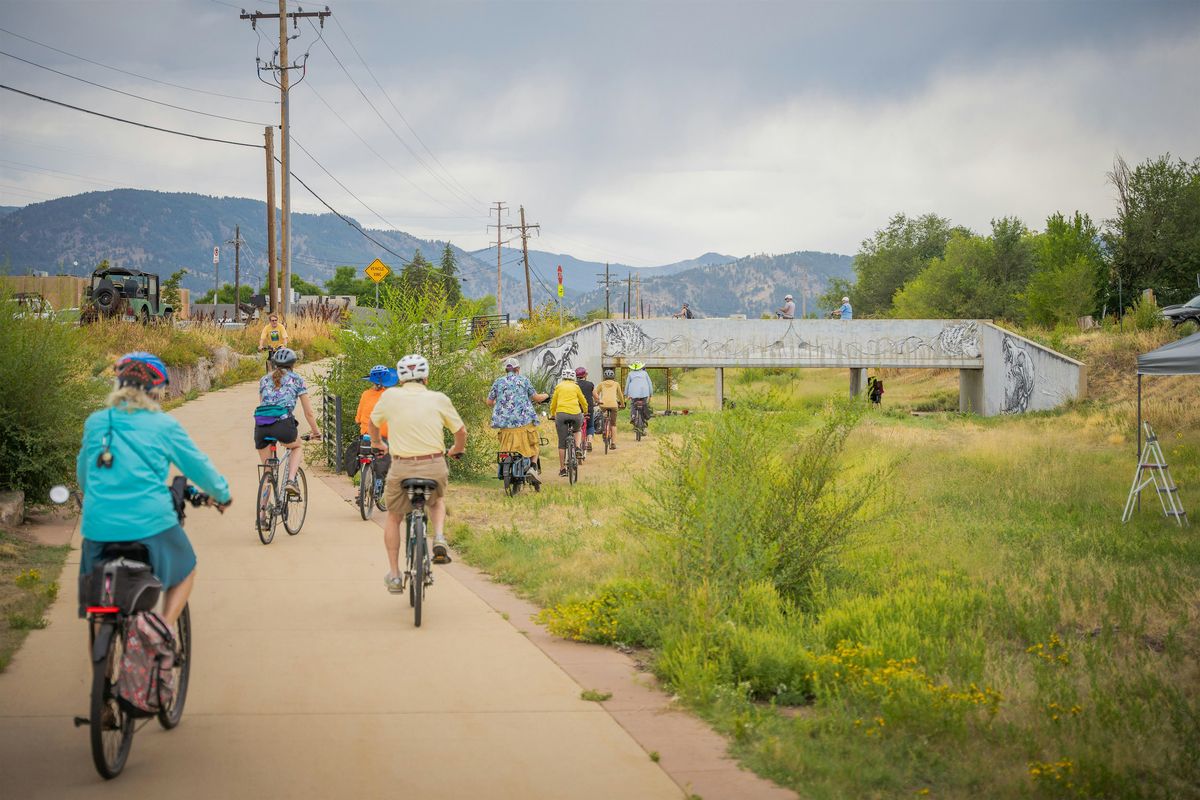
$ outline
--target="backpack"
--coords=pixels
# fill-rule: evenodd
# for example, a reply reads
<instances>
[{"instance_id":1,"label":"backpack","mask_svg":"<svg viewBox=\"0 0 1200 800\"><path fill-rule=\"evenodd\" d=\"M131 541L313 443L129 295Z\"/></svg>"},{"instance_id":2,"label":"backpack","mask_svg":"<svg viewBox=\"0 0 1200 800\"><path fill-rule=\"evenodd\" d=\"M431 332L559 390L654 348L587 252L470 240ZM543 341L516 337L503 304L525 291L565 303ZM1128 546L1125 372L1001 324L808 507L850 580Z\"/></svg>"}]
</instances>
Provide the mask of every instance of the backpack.
<instances>
[{"instance_id":1,"label":"backpack","mask_svg":"<svg viewBox=\"0 0 1200 800\"><path fill-rule=\"evenodd\" d=\"M694 315L689 306L685 311L685 317L688 319L693 319Z\"/></svg>"},{"instance_id":2,"label":"backpack","mask_svg":"<svg viewBox=\"0 0 1200 800\"><path fill-rule=\"evenodd\" d=\"M172 633L162 618L152 611L138 612L130 617L121 664L121 672L117 682L117 696L142 714L153 715L171 707L175 696L176 682L173 670L175 659Z\"/></svg>"}]
</instances>

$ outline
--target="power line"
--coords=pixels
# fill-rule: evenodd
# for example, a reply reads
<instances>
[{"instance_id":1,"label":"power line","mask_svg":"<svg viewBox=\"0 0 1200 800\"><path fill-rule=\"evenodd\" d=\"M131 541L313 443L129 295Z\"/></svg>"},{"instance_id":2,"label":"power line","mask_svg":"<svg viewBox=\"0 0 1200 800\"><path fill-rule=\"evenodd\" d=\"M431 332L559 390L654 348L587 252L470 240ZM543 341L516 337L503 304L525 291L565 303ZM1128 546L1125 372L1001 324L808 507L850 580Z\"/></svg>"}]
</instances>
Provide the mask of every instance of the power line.
<instances>
[{"instance_id":1,"label":"power line","mask_svg":"<svg viewBox=\"0 0 1200 800\"><path fill-rule=\"evenodd\" d=\"M365 208L377 217L386 225L394 229L400 229L396 225L385 218L373 208L360 198L313 156L311 152L300 143L293 134L292 140L325 174Z\"/></svg>"},{"instance_id":2,"label":"power line","mask_svg":"<svg viewBox=\"0 0 1200 800\"><path fill-rule=\"evenodd\" d=\"M350 38L348 33L336 18L334 22L339 29L380 91L398 116L422 147L429 155L442 169L450 180L478 204L482 205L483 201L478 198L459 182L430 149L409 122L393 101Z\"/></svg>"},{"instance_id":3,"label":"power line","mask_svg":"<svg viewBox=\"0 0 1200 800\"><path fill-rule=\"evenodd\" d=\"M338 56L332 49L316 26L310 20L310 24L319 40L324 46L361 96L392 134L422 167L459 202L463 203L467 208L471 208L471 202L451 186L444 179L431 169L427 163L420 156L396 131L366 94Z\"/></svg>"},{"instance_id":4,"label":"power line","mask_svg":"<svg viewBox=\"0 0 1200 800\"><path fill-rule=\"evenodd\" d=\"M188 108L157 100L121 90L66 73L1 50L0 54L37 68L93 86L133 98L181 111L219 119L262 127L263 123L220 115Z\"/></svg>"},{"instance_id":5,"label":"power line","mask_svg":"<svg viewBox=\"0 0 1200 800\"><path fill-rule=\"evenodd\" d=\"M173 130L134 121L90 110L48 98L6 85L0 83L0 88L12 92L55 105L111 120L144 128L205 141L261 149L263 145L228 140Z\"/></svg>"},{"instance_id":6,"label":"power line","mask_svg":"<svg viewBox=\"0 0 1200 800\"><path fill-rule=\"evenodd\" d=\"M31 164L4 159L0 159L0 164L9 169L15 169L23 172L46 173L63 176L102 186L116 186L128 188L135 188L127 184L112 180L56 170Z\"/></svg>"},{"instance_id":7,"label":"power line","mask_svg":"<svg viewBox=\"0 0 1200 800\"><path fill-rule=\"evenodd\" d=\"M185 86L143 75L109 65L66 51L4 28L0 28L1 32L53 51L63 55L83 61L99 67L169 87L197 93L248 102L275 104L276 101L244 97Z\"/></svg>"}]
</instances>

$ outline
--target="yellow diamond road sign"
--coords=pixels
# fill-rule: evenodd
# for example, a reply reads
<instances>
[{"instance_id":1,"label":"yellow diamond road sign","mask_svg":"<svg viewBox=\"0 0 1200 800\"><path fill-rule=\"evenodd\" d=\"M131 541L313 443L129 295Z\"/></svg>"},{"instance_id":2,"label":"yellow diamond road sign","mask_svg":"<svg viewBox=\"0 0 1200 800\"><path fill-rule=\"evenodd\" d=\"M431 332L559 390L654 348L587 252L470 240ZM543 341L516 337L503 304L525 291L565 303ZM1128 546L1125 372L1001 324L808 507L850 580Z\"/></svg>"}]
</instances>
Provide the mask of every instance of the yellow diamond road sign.
<instances>
[{"instance_id":1,"label":"yellow diamond road sign","mask_svg":"<svg viewBox=\"0 0 1200 800\"><path fill-rule=\"evenodd\" d=\"M372 263L365 268L365 274L376 283L380 282L388 276L391 272L390 268L379 259L375 259Z\"/></svg>"}]
</instances>

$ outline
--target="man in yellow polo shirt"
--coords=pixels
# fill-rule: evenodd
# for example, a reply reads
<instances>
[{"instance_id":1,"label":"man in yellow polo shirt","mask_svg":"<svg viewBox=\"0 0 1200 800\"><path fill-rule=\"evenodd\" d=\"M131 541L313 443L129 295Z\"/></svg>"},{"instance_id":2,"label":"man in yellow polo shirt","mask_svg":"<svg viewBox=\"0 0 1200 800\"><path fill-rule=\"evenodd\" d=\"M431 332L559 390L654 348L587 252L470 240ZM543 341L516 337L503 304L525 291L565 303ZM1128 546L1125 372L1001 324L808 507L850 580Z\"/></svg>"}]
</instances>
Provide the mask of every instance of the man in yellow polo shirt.
<instances>
[{"instance_id":1,"label":"man in yellow polo shirt","mask_svg":"<svg viewBox=\"0 0 1200 800\"><path fill-rule=\"evenodd\" d=\"M402 539L401 528L412 505L400 482L408 478L423 478L435 481L437 485L425 503L434 533L433 563L448 563L450 559L444 534L445 510L444 497L449 476L444 450L443 427L453 433L454 442L447 455L455 458L466 450L467 433L464 423L446 394L428 390L429 363L422 356L414 354L403 357L397 364L398 386L385 390L372 411L368 428L372 447L378 450L386 449L380 434L380 427L387 424L390 434L387 447L393 458L385 486L385 501L388 511L385 527L385 542L390 570L384 580L390 593L401 593L403 589L399 556Z\"/></svg>"}]
</instances>

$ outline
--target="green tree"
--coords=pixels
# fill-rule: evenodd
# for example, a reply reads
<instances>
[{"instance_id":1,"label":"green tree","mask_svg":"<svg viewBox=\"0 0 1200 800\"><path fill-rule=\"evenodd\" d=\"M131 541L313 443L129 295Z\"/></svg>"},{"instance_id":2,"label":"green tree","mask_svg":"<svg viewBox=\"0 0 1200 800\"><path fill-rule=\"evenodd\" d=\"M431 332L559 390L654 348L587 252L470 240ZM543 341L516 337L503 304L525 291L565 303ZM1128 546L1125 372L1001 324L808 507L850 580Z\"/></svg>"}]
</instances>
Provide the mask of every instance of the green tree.
<instances>
[{"instance_id":1,"label":"green tree","mask_svg":"<svg viewBox=\"0 0 1200 800\"><path fill-rule=\"evenodd\" d=\"M859 252L855 257L854 266L857 280L852 288L840 283L833 290L840 305L841 292L849 295L857 315L887 314L891 309L894 295L906 283L917 276L933 258L942 256L954 230L948 219L929 213L913 219L900 212L893 217L885 228L876 231L872 237L863 241Z\"/></svg>"},{"instance_id":2,"label":"green tree","mask_svg":"<svg viewBox=\"0 0 1200 800\"><path fill-rule=\"evenodd\" d=\"M217 303L233 304L234 300L234 288L233 284L225 283L221 287L217 295ZM241 302L245 304L249 302L254 293L254 287L243 284L238 287ZM214 294L213 290L209 290L196 302L206 304L212 303ZM263 287L263 294L267 290Z\"/></svg>"},{"instance_id":3,"label":"green tree","mask_svg":"<svg viewBox=\"0 0 1200 800\"><path fill-rule=\"evenodd\" d=\"M1028 320L1041 325L1052 326L1074 323L1078 318L1093 312L1104 268L1099 232L1088 215L1076 212L1070 220L1058 212L1047 218L1046 230L1035 238L1033 247L1036 254L1036 268L1023 295Z\"/></svg>"},{"instance_id":4,"label":"green tree","mask_svg":"<svg viewBox=\"0 0 1200 800\"><path fill-rule=\"evenodd\" d=\"M462 296L461 286L457 274L457 262L451 246L448 242L443 251L440 264L441 279L446 292L447 299L451 304L458 303Z\"/></svg>"},{"instance_id":5,"label":"green tree","mask_svg":"<svg viewBox=\"0 0 1200 800\"><path fill-rule=\"evenodd\" d=\"M956 230L945 247L944 256L933 258L923 270L896 293L891 315L900 318L986 318L992 316L990 312L991 294L984 276L994 269L995 255L992 241L988 238Z\"/></svg>"},{"instance_id":6,"label":"green tree","mask_svg":"<svg viewBox=\"0 0 1200 800\"><path fill-rule=\"evenodd\" d=\"M1126 297L1133 297L1145 288L1153 288L1163 303L1182 302L1194 294L1200 267L1200 157L1190 163L1167 154L1131 168L1120 156L1108 176L1118 192L1117 216L1108 221L1104 240L1111 255L1112 283L1109 288L1110 300L1115 306L1118 278Z\"/></svg>"},{"instance_id":7,"label":"green tree","mask_svg":"<svg viewBox=\"0 0 1200 800\"><path fill-rule=\"evenodd\" d=\"M163 301L176 309L180 309L182 301L180 291L180 286L183 278L189 271L185 268L181 268L170 275L161 285L161 293Z\"/></svg>"},{"instance_id":8,"label":"green tree","mask_svg":"<svg viewBox=\"0 0 1200 800\"><path fill-rule=\"evenodd\" d=\"M415 294L420 294L424 293L428 284L433 283L441 284L440 280L435 280L435 270L432 264L426 259L418 248L411 262L405 266L399 277L400 288L404 291Z\"/></svg>"},{"instance_id":9,"label":"green tree","mask_svg":"<svg viewBox=\"0 0 1200 800\"><path fill-rule=\"evenodd\" d=\"M357 268L352 266L337 266L334 276L325 282L326 292L331 295L347 295L356 297L359 305L374 305L375 283L368 278L360 277Z\"/></svg>"}]
</instances>

